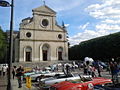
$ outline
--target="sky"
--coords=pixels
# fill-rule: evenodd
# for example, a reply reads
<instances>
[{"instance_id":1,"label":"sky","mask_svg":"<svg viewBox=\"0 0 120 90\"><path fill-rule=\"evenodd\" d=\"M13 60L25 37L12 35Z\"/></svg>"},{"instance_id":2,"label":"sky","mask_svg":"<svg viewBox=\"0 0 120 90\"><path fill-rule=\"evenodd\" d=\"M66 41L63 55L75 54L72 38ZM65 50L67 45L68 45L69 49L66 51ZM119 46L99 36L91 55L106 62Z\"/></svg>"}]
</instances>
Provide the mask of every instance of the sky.
<instances>
[{"instance_id":1,"label":"sky","mask_svg":"<svg viewBox=\"0 0 120 90\"><path fill-rule=\"evenodd\" d=\"M46 5L52 9L57 12L56 19L59 25L62 25L62 22L64 22L66 26L69 38L68 39L69 41L71 46L78 44L83 41L102 36L111 34L120 31L120 0L44 0ZM43 0L14 0L14 24L13 26L14 30L19 30L19 25L22 19L29 17L32 17L32 9L36 8L43 5ZM9 30L10 24L9 26L10 20L10 7L0 7L0 25L4 31ZM11 0L7 0L5 1L11 2Z\"/></svg>"}]
</instances>

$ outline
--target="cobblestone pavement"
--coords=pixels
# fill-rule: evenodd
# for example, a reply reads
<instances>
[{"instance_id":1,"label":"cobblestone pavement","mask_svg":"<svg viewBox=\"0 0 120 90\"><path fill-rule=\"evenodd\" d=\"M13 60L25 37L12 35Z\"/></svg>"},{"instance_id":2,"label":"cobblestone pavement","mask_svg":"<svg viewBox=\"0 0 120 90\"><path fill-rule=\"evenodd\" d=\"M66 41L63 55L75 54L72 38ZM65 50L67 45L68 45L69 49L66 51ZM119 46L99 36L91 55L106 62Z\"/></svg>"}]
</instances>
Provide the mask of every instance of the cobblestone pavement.
<instances>
[{"instance_id":1,"label":"cobblestone pavement","mask_svg":"<svg viewBox=\"0 0 120 90\"><path fill-rule=\"evenodd\" d=\"M23 83L22 88L18 88L18 82L16 76L14 80L11 78L11 82L12 90L37 90L37 88L33 86L32 87L31 89L30 89L26 87L26 83ZM2 77L4 76L0 76L0 90L7 90L7 76Z\"/></svg>"},{"instance_id":2,"label":"cobblestone pavement","mask_svg":"<svg viewBox=\"0 0 120 90\"><path fill-rule=\"evenodd\" d=\"M6 90L7 88L7 81L6 76L2 77L4 76L0 76L0 90Z\"/></svg>"}]
</instances>

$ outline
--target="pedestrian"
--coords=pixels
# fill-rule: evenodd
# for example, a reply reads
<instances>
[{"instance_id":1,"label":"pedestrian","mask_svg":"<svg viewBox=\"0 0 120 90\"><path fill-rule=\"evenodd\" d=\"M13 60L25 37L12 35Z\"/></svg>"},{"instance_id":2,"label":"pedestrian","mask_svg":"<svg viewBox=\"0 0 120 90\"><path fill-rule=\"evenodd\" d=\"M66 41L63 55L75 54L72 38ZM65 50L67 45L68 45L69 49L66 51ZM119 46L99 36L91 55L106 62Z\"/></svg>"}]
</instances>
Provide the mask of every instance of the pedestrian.
<instances>
[{"instance_id":1,"label":"pedestrian","mask_svg":"<svg viewBox=\"0 0 120 90\"><path fill-rule=\"evenodd\" d=\"M84 75L87 75L87 67L85 63L83 65L83 70L84 68L83 72L84 70Z\"/></svg>"},{"instance_id":2,"label":"pedestrian","mask_svg":"<svg viewBox=\"0 0 120 90\"><path fill-rule=\"evenodd\" d=\"M6 65L3 65L2 69L3 75L4 77L6 74L7 69Z\"/></svg>"},{"instance_id":3,"label":"pedestrian","mask_svg":"<svg viewBox=\"0 0 120 90\"><path fill-rule=\"evenodd\" d=\"M0 64L0 77L2 74L2 64Z\"/></svg>"},{"instance_id":4,"label":"pedestrian","mask_svg":"<svg viewBox=\"0 0 120 90\"><path fill-rule=\"evenodd\" d=\"M86 65L87 71L87 75L90 75L91 70L90 72L91 65L90 67L90 61L86 61Z\"/></svg>"},{"instance_id":5,"label":"pedestrian","mask_svg":"<svg viewBox=\"0 0 120 90\"><path fill-rule=\"evenodd\" d=\"M98 72L98 76L101 77L102 75L101 76L101 71L100 67L101 69L100 61L98 60L93 63L93 64L95 68L96 68Z\"/></svg>"},{"instance_id":6,"label":"pedestrian","mask_svg":"<svg viewBox=\"0 0 120 90\"><path fill-rule=\"evenodd\" d=\"M69 75L70 73L70 67L68 63L66 65L66 75Z\"/></svg>"},{"instance_id":7,"label":"pedestrian","mask_svg":"<svg viewBox=\"0 0 120 90\"><path fill-rule=\"evenodd\" d=\"M12 72L13 78L13 80L16 74L16 66L13 66Z\"/></svg>"},{"instance_id":8,"label":"pedestrian","mask_svg":"<svg viewBox=\"0 0 120 90\"><path fill-rule=\"evenodd\" d=\"M22 66L18 66L20 67L16 69L16 76L18 80L18 88L21 88L22 86L22 78L24 71L23 67Z\"/></svg>"},{"instance_id":9,"label":"pedestrian","mask_svg":"<svg viewBox=\"0 0 120 90\"><path fill-rule=\"evenodd\" d=\"M109 65L110 65L111 74L112 76L112 80L114 84L117 83L118 83L118 75L119 69L117 63L118 62L115 62L112 58L112 60Z\"/></svg>"},{"instance_id":10,"label":"pedestrian","mask_svg":"<svg viewBox=\"0 0 120 90\"><path fill-rule=\"evenodd\" d=\"M91 73L92 77L96 77L96 73L95 75L96 70L94 66L92 64L91 67Z\"/></svg>"}]
</instances>

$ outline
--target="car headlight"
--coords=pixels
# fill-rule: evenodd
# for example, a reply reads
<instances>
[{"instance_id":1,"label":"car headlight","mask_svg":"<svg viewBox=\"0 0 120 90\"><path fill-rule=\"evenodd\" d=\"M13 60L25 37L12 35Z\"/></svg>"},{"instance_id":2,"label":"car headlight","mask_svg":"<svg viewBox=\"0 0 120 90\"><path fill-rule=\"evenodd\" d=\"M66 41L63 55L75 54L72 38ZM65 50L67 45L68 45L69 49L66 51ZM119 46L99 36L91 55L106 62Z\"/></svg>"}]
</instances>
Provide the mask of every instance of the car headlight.
<instances>
[{"instance_id":1,"label":"car headlight","mask_svg":"<svg viewBox=\"0 0 120 90\"><path fill-rule=\"evenodd\" d=\"M91 83L88 84L88 89L93 89L94 87L95 86Z\"/></svg>"}]
</instances>

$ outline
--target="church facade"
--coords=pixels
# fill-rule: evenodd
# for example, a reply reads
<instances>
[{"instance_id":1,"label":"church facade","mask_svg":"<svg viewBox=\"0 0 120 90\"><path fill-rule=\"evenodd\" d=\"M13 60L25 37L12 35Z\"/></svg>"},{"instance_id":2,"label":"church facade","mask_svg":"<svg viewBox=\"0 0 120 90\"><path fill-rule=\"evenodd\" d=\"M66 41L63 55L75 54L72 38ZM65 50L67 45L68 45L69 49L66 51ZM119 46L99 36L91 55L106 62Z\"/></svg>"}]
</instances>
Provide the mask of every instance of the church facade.
<instances>
[{"instance_id":1,"label":"church facade","mask_svg":"<svg viewBox=\"0 0 120 90\"><path fill-rule=\"evenodd\" d=\"M68 46L67 33L66 29L64 25L62 26L58 25L56 21L56 12L52 10L52 9L45 5L41 6L32 10L33 13L33 17L31 17L23 19L21 23L20 24L19 36L19 40L16 39L16 41L20 44L16 45L15 46L15 61L22 62L35 62L46 61L59 60L61 61L68 60ZM18 53L20 54L17 54Z\"/></svg>"}]
</instances>

